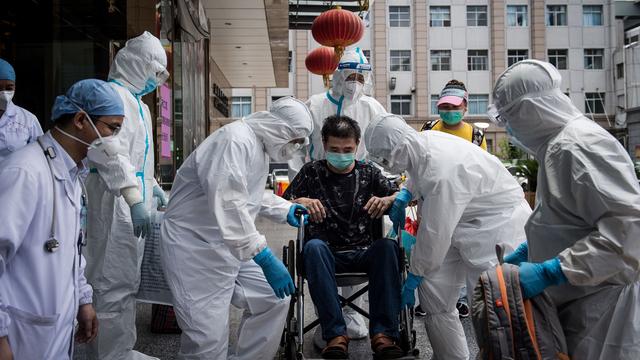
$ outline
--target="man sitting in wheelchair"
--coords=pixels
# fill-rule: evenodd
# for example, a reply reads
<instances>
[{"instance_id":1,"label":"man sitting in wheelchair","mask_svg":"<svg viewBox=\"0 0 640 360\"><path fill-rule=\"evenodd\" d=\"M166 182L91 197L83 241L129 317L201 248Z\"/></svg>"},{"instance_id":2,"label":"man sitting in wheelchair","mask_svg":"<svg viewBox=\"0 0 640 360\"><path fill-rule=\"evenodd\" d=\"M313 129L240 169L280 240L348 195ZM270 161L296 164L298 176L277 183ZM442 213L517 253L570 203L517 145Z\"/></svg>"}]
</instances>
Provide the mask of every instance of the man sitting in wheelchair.
<instances>
[{"instance_id":1,"label":"man sitting in wheelchair","mask_svg":"<svg viewBox=\"0 0 640 360\"><path fill-rule=\"evenodd\" d=\"M306 241L302 253L302 259L310 293L317 310L322 328L322 335L327 344L322 353L323 358L347 358L349 341L338 295L335 273L367 273L369 280L369 306L370 318L369 331L372 349L379 358L397 358L404 354L397 344L400 306L400 280L397 242L390 239L380 238L381 234L373 234L374 223L380 222L384 212L391 206L396 196L397 186L386 178L379 169L368 162L354 160L360 141L361 131L357 122L347 116L331 116L325 120L321 133L326 159L307 163L293 180L283 196L305 206L309 213Z\"/></svg>"}]
</instances>

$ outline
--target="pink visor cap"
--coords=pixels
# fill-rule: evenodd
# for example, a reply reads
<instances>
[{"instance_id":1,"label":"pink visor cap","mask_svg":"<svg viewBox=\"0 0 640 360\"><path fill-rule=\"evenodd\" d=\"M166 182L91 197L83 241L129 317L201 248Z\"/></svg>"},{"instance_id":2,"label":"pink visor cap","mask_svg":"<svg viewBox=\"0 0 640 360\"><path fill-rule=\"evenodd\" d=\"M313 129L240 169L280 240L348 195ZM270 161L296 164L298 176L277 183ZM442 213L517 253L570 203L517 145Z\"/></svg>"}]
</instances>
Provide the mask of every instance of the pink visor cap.
<instances>
[{"instance_id":1,"label":"pink visor cap","mask_svg":"<svg viewBox=\"0 0 640 360\"><path fill-rule=\"evenodd\" d=\"M459 87L454 85L455 86L449 86L444 88L440 94L440 97L436 105L439 106L442 104L450 104L456 106L461 105L463 101L468 101L468 93L463 89Z\"/></svg>"}]
</instances>

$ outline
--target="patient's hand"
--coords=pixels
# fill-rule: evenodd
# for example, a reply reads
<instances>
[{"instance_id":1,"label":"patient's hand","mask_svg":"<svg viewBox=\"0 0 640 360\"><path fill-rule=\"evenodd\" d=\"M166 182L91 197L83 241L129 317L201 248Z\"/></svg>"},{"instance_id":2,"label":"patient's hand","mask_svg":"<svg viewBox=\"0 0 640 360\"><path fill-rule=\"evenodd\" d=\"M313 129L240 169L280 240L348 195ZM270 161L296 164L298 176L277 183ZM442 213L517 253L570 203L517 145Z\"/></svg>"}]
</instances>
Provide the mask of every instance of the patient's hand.
<instances>
[{"instance_id":1,"label":"patient's hand","mask_svg":"<svg viewBox=\"0 0 640 360\"><path fill-rule=\"evenodd\" d=\"M381 218L384 214L387 209L392 205L395 198L394 196L385 197L379 198L381 197L372 196L364 207L364 208L372 218Z\"/></svg>"},{"instance_id":2,"label":"patient's hand","mask_svg":"<svg viewBox=\"0 0 640 360\"><path fill-rule=\"evenodd\" d=\"M298 203L304 206L307 210L309 215L309 219L313 222L319 223L324 221L326 217L326 213L323 205L320 200L308 198L298 198L292 202Z\"/></svg>"}]
</instances>

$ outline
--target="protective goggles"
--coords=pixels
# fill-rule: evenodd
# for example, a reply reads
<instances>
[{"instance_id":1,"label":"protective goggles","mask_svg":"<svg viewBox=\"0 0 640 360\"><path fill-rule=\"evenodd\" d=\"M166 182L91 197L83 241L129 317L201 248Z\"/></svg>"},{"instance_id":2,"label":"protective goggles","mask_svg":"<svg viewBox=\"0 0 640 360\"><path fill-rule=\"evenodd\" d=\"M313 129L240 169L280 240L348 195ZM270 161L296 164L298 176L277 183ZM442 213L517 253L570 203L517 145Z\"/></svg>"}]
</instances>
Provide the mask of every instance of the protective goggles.
<instances>
[{"instance_id":1,"label":"protective goggles","mask_svg":"<svg viewBox=\"0 0 640 360\"><path fill-rule=\"evenodd\" d=\"M487 112L488 117L491 122L498 126L503 127L506 125L506 121L501 117L497 109L497 108L494 104L490 104L488 107Z\"/></svg>"}]
</instances>

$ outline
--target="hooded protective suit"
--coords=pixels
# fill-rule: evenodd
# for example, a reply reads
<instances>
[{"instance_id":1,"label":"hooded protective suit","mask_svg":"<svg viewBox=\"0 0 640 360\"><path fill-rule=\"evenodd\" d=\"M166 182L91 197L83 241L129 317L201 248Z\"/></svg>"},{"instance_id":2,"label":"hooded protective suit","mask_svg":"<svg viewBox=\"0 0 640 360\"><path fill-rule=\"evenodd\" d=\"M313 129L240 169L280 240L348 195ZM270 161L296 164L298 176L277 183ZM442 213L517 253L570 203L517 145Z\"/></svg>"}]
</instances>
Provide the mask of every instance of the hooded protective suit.
<instances>
[{"instance_id":1,"label":"hooded protective suit","mask_svg":"<svg viewBox=\"0 0 640 360\"><path fill-rule=\"evenodd\" d=\"M314 131L310 137L310 143L301 151L297 152L289 163L289 178L291 182L308 159L312 161L326 159L321 134L321 130L325 119L330 116L339 115L348 116L358 122L362 131L366 128L371 120L377 115L385 112L383 106L372 97L365 95L371 92L372 84L371 67L360 48L345 51L336 70L333 75L331 90L311 96L306 103L310 110L314 121ZM368 336L368 329L361 315L350 308L345 308L344 313L350 338L362 338ZM347 77L354 73L360 73L364 78L364 84L359 84L355 82L346 82ZM361 142L356 152L356 160L365 160L367 153L363 142ZM344 296L349 296L357 291L357 287L343 287L342 291ZM315 336L317 344L323 348L321 336ZM361 299L357 299L356 305L362 306Z\"/></svg>"},{"instance_id":2,"label":"hooded protective suit","mask_svg":"<svg viewBox=\"0 0 640 360\"><path fill-rule=\"evenodd\" d=\"M424 277L419 289L420 305L427 312L426 325L428 335L438 359L467 359L469 355L464 333L455 307L461 287L466 284L469 288L473 288L481 272L496 264L495 245L501 243L512 249L525 238L524 225L531 211L525 199L521 188L498 159L469 141L441 132L417 132L396 115L385 114L374 119L365 133L364 137L370 158L395 174L406 170L410 181L406 186L416 198L422 200L420 225L417 234L417 240L411 254L410 273Z\"/></svg>"},{"instance_id":3,"label":"hooded protective suit","mask_svg":"<svg viewBox=\"0 0 640 360\"><path fill-rule=\"evenodd\" d=\"M100 325L98 337L89 347L90 356L101 359L145 359L150 357L132 350L136 342L135 311L135 299L140 279L140 265L144 248L144 239L134 236L130 210L130 206L142 202L149 211L153 206L153 188L158 185L154 177L154 155L152 123L148 106L142 102L141 97L166 80L168 74L166 70L167 61L165 52L159 40L147 32L128 41L123 49L118 52L109 73L109 80L122 99L125 110L125 120L117 137L124 152L121 157L121 166L107 170L94 164L88 164L92 169L86 181L89 201L88 210L88 236L86 253L87 263L87 276L94 289L94 302Z\"/></svg>"},{"instance_id":4,"label":"hooded protective suit","mask_svg":"<svg viewBox=\"0 0 640 360\"><path fill-rule=\"evenodd\" d=\"M255 228L255 218L259 214L275 221L284 223L292 203L263 191L268 171L270 158L275 161L288 161L295 148L289 141L308 137L313 128L311 116L305 105L298 100L288 97L274 102L270 111L257 112L224 127L213 133L188 157L177 173L161 231L161 257L167 280L173 294L175 311L182 333L179 359L272 359L277 351L289 304L288 298L283 300L277 298L266 280L262 270L251 258L267 247L266 239ZM235 349L228 349L229 327L229 304L245 309Z\"/></svg>"},{"instance_id":5,"label":"hooded protective suit","mask_svg":"<svg viewBox=\"0 0 640 360\"><path fill-rule=\"evenodd\" d=\"M526 226L529 262L541 262L558 256L568 283L547 289L557 306L572 359L640 359L640 285L638 281L640 265L640 189L629 155L617 140L601 127L584 116L560 90L561 76L551 64L533 60L526 60L518 63L505 71L496 82L493 95L495 103L494 114L501 125L506 125L516 141L533 153L539 162L536 208Z\"/></svg>"}]
</instances>

